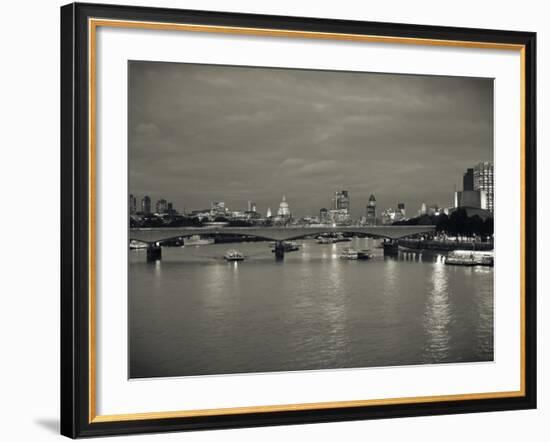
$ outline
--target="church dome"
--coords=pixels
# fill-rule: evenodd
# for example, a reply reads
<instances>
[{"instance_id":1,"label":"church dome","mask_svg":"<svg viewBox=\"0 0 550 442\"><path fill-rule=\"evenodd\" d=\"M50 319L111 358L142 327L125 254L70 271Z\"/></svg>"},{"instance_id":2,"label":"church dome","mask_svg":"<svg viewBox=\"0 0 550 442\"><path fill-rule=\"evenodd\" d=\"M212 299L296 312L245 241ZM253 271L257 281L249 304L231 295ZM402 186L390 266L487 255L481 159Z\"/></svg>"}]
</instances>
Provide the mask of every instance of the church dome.
<instances>
[{"instance_id":1,"label":"church dome","mask_svg":"<svg viewBox=\"0 0 550 442\"><path fill-rule=\"evenodd\" d=\"M279 204L278 216L288 216L290 215L290 211L288 203L286 202L286 198L287 197L283 196L280 205Z\"/></svg>"}]
</instances>

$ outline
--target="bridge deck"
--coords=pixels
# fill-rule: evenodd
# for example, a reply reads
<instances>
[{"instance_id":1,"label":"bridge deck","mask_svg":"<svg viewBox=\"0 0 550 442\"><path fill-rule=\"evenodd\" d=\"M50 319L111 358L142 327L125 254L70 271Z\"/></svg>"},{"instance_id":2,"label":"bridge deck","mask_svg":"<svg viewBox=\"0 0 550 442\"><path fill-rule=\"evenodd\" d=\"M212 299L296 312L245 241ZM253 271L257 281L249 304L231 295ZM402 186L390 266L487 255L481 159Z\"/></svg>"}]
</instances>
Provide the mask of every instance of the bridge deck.
<instances>
[{"instance_id":1,"label":"bridge deck","mask_svg":"<svg viewBox=\"0 0 550 442\"><path fill-rule=\"evenodd\" d=\"M176 228L144 228L130 229L129 239L151 243L160 242L179 237L187 237L195 235L238 235L256 237L276 241L290 240L330 233L347 233L362 234L373 237L392 239L393 240L424 233L430 233L435 231L435 225L427 226L380 226L356 227L352 226L302 227L226 227Z\"/></svg>"}]
</instances>

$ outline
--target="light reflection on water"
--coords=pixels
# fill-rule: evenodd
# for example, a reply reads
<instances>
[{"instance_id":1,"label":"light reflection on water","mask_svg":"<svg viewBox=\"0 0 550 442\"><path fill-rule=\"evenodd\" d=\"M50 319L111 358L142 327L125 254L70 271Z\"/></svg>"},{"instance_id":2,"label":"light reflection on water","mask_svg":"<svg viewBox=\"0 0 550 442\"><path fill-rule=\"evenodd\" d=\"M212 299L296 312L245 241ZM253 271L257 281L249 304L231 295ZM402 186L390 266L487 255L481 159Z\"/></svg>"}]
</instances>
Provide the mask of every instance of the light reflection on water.
<instances>
[{"instance_id":1,"label":"light reflection on water","mask_svg":"<svg viewBox=\"0 0 550 442\"><path fill-rule=\"evenodd\" d=\"M129 305L130 335L130 377L145 377L363 367L493 360L493 268L445 266L441 254L400 253L398 257L384 257L372 239L354 239L352 243L320 245L312 241L304 241L301 251L287 253L283 261L276 261L267 242L180 248L164 248L161 262L146 264L144 252L130 252ZM371 248L377 255L367 262L339 260L341 249L350 245L358 249ZM245 261L228 263L223 260L224 251L235 247L246 255Z\"/></svg>"},{"instance_id":2,"label":"light reflection on water","mask_svg":"<svg viewBox=\"0 0 550 442\"><path fill-rule=\"evenodd\" d=\"M449 325L452 319L452 314L449 303L449 289L447 281L447 275L444 263L440 259L436 259L432 266L431 286L429 289L423 321L428 337L424 351L424 362L439 362L443 361L447 358L450 347L450 340Z\"/></svg>"}]
</instances>

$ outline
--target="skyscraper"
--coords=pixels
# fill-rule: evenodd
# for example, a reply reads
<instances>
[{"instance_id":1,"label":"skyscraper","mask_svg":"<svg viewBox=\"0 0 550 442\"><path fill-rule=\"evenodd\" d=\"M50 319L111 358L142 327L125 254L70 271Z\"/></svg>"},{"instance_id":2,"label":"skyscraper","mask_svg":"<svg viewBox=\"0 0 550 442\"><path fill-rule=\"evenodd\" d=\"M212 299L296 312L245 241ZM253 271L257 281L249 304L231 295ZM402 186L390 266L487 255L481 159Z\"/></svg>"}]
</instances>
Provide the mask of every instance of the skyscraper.
<instances>
[{"instance_id":1,"label":"skyscraper","mask_svg":"<svg viewBox=\"0 0 550 442\"><path fill-rule=\"evenodd\" d=\"M157 201L156 206L156 213L162 214L163 213L167 212L167 208L168 204L166 200L165 199L161 199Z\"/></svg>"},{"instance_id":2,"label":"skyscraper","mask_svg":"<svg viewBox=\"0 0 550 442\"><path fill-rule=\"evenodd\" d=\"M247 211L250 212L256 212L256 203L252 201L248 201L247 207Z\"/></svg>"},{"instance_id":3,"label":"skyscraper","mask_svg":"<svg viewBox=\"0 0 550 442\"><path fill-rule=\"evenodd\" d=\"M487 209L487 204L486 191L481 190L469 191L459 191L455 192L455 208L460 208L458 207L466 208Z\"/></svg>"},{"instance_id":4,"label":"skyscraper","mask_svg":"<svg viewBox=\"0 0 550 442\"><path fill-rule=\"evenodd\" d=\"M141 201L141 212L146 215L150 214L151 212L151 201L150 197L146 195L146 196L143 197Z\"/></svg>"},{"instance_id":5,"label":"skyscraper","mask_svg":"<svg viewBox=\"0 0 550 442\"><path fill-rule=\"evenodd\" d=\"M397 206L396 218L399 220L406 218L406 214L405 203L398 203Z\"/></svg>"},{"instance_id":6,"label":"skyscraper","mask_svg":"<svg viewBox=\"0 0 550 442\"><path fill-rule=\"evenodd\" d=\"M475 166L473 170L473 190L480 191L484 191L486 196L486 207L481 207L493 213L494 209L494 181L493 176L494 168L492 162L481 162Z\"/></svg>"},{"instance_id":7,"label":"skyscraper","mask_svg":"<svg viewBox=\"0 0 550 442\"><path fill-rule=\"evenodd\" d=\"M369 225L375 225L376 223L376 201L375 196L371 194L366 208L366 224Z\"/></svg>"},{"instance_id":8,"label":"skyscraper","mask_svg":"<svg viewBox=\"0 0 550 442\"><path fill-rule=\"evenodd\" d=\"M349 194L347 190L340 190L342 191L337 191L334 193L334 197L332 199L332 210L346 210L348 213L350 208Z\"/></svg>"},{"instance_id":9,"label":"skyscraper","mask_svg":"<svg viewBox=\"0 0 550 442\"><path fill-rule=\"evenodd\" d=\"M136 198L134 195L130 194L129 197L129 212L131 215L136 214L137 210L137 203Z\"/></svg>"},{"instance_id":10,"label":"skyscraper","mask_svg":"<svg viewBox=\"0 0 550 442\"><path fill-rule=\"evenodd\" d=\"M463 191L473 191L474 189L474 169L472 168L468 168L466 172L464 173L463 178Z\"/></svg>"}]
</instances>

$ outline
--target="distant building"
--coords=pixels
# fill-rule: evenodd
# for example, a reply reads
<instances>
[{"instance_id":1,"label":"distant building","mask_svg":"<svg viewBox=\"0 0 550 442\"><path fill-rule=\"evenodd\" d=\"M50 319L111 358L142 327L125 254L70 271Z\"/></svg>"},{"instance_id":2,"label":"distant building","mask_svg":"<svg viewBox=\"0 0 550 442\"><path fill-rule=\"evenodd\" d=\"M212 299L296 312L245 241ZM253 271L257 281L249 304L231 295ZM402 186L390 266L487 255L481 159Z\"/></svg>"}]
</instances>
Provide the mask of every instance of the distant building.
<instances>
[{"instance_id":1,"label":"distant building","mask_svg":"<svg viewBox=\"0 0 550 442\"><path fill-rule=\"evenodd\" d=\"M441 208L436 204L433 204L427 208L425 214L429 215L430 216L438 216L444 213L444 210Z\"/></svg>"},{"instance_id":2,"label":"distant building","mask_svg":"<svg viewBox=\"0 0 550 442\"><path fill-rule=\"evenodd\" d=\"M247 207L247 211L250 212L256 212L256 203L252 201L248 201Z\"/></svg>"},{"instance_id":3,"label":"distant building","mask_svg":"<svg viewBox=\"0 0 550 442\"><path fill-rule=\"evenodd\" d=\"M141 201L141 212L146 215L151 214L151 201L150 197L146 195L146 196L143 197Z\"/></svg>"},{"instance_id":4,"label":"distant building","mask_svg":"<svg viewBox=\"0 0 550 442\"><path fill-rule=\"evenodd\" d=\"M482 190L466 190L455 192L455 208L469 208L482 209L487 210L487 199L486 192Z\"/></svg>"},{"instance_id":5,"label":"distant building","mask_svg":"<svg viewBox=\"0 0 550 442\"><path fill-rule=\"evenodd\" d=\"M189 216L192 218L197 218L202 221L203 220L209 220L211 217L211 211L206 209L202 209L204 210L194 210L190 212Z\"/></svg>"},{"instance_id":6,"label":"distant building","mask_svg":"<svg viewBox=\"0 0 550 442\"><path fill-rule=\"evenodd\" d=\"M396 216L396 220L402 220L406 218L406 213L405 204L403 203L398 203L397 206Z\"/></svg>"},{"instance_id":7,"label":"distant building","mask_svg":"<svg viewBox=\"0 0 550 442\"><path fill-rule=\"evenodd\" d=\"M351 221L350 215L347 209L333 209L328 212L329 222L339 225L345 225L350 223Z\"/></svg>"},{"instance_id":8,"label":"distant building","mask_svg":"<svg viewBox=\"0 0 550 442\"><path fill-rule=\"evenodd\" d=\"M272 216L271 208L268 207L266 214L266 218L271 218Z\"/></svg>"},{"instance_id":9,"label":"distant building","mask_svg":"<svg viewBox=\"0 0 550 442\"><path fill-rule=\"evenodd\" d=\"M463 178L463 191L473 191L474 189L474 169L472 168L468 168L466 172L464 173Z\"/></svg>"},{"instance_id":10,"label":"distant building","mask_svg":"<svg viewBox=\"0 0 550 442\"><path fill-rule=\"evenodd\" d=\"M168 203L165 199L161 199L157 201L156 206L156 213L162 214L167 212L168 207Z\"/></svg>"},{"instance_id":11,"label":"distant building","mask_svg":"<svg viewBox=\"0 0 550 442\"><path fill-rule=\"evenodd\" d=\"M255 211L245 211L244 213L247 221L252 221L260 219L261 219L261 214L254 210Z\"/></svg>"},{"instance_id":12,"label":"distant building","mask_svg":"<svg viewBox=\"0 0 550 442\"><path fill-rule=\"evenodd\" d=\"M486 207L480 207L493 213L494 209L494 167L492 162L481 162L475 166L473 170L473 191L484 191L486 195Z\"/></svg>"},{"instance_id":13,"label":"distant building","mask_svg":"<svg viewBox=\"0 0 550 442\"><path fill-rule=\"evenodd\" d=\"M167 212L169 215L173 215L177 214L177 211L174 209L173 204L172 202L168 202L167 205Z\"/></svg>"},{"instance_id":14,"label":"distant building","mask_svg":"<svg viewBox=\"0 0 550 442\"><path fill-rule=\"evenodd\" d=\"M372 226L376 224L376 201L375 196L371 193L366 209L366 219L365 221L367 225L371 225Z\"/></svg>"},{"instance_id":15,"label":"distant building","mask_svg":"<svg viewBox=\"0 0 550 442\"><path fill-rule=\"evenodd\" d=\"M477 208L467 207L463 207L465 208L460 208L464 210L465 210L468 217L478 216L483 220L487 219L488 218L493 218L493 214L490 212L486 210ZM454 212L459 209L457 208L447 208L449 209L445 209L445 213L450 216Z\"/></svg>"},{"instance_id":16,"label":"distant building","mask_svg":"<svg viewBox=\"0 0 550 442\"><path fill-rule=\"evenodd\" d=\"M350 208L350 203L349 194L347 190L343 190L339 191L336 191L332 199L332 210L345 210L349 212Z\"/></svg>"},{"instance_id":17,"label":"distant building","mask_svg":"<svg viewBox=\"0 0 550 442\"><path fill-rule=\"evenodd\" d=\"M395 209L391 208L384 210L381 214L381 221L383 225L387 225L391 224L396 221L396 213Z\"/></svg>"},{"instance_id":18,"label":"distant building","mask_svg":"<svg viewBox=\"0 0 550 442\"><path fill-rule=\"evenodd\" d=\"M282 222L290 220L291 216L291 212L289 206L290 205L286 202L286 198L283 194L282 200L279 206L279 208L277 212L277 220Z\"/></svg>"},{"instance_id":19,"label":"distant building","mask_svg":"<svg viewBox=\"0 0 550 442\"><path fill-rule=\"evenodd\" d=\"M222 202L212 202L211 204L210 215L214 217L225 217L227 213L228 210L225 205L225 202L221 201Z\"/></svg>"},{"instance_id":20,"label":"distant building","mask_svg":"<svg viewBox=\"0 0 550 442\"><path fill-rule=\"evenodd\" d=\"M129 196L129 214L132 215L136 214L137 210L137 201L135 196L131 194Z\"/></svg>"},{"instance_id":21,"label":"distant building","mask_svg":"<svg viewBox=\"0 0 550 442\"><path fill-rule=\"evenodd\" d=\"M427 213L427 208L426 203L423 202L421 206L419 214L422 215L426 215Z\"/></svg>"},{"instance_id":22,"label":"distant building","mask_svg":"<svg viewBox=\"0 0 550 442\"><path fill-rule=\"evenodd\" d=\"M321 224L325 224L329 222L329 217L328 210L325 208L321 208L320 210L319 217L319 221Z\"/></svg>"},{"instance_id":23,"label":"distant building","mask_svg":"<svg viewBox=\"0 0 550 442\"><path fill-rule=\"evenodd\" d=\"M493 162L480 162L472 168L467 169L463 176L463 190L455 193L455 208L472 208L486 210L492 213L494 209L494 195Z\"/></svg>"}]
</instances>

